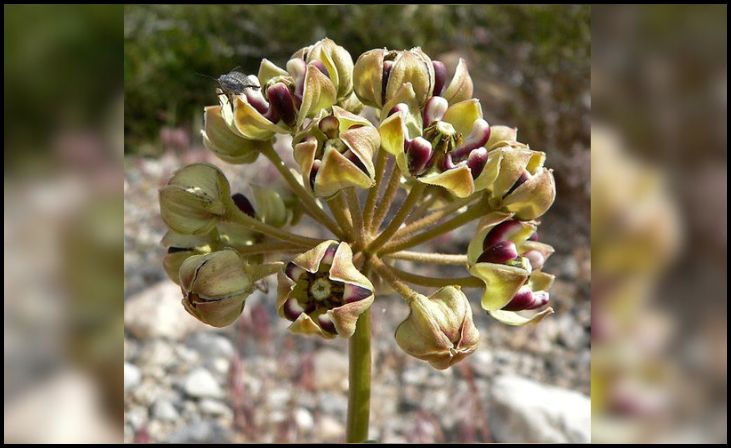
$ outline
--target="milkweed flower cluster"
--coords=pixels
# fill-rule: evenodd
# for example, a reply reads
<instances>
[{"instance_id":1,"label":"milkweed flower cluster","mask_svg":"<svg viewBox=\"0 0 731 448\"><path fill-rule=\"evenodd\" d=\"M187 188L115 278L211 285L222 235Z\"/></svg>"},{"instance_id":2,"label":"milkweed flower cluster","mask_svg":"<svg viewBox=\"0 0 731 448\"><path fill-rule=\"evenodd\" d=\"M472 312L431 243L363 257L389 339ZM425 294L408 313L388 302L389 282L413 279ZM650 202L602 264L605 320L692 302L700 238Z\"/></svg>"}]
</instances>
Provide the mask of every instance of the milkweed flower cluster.
<instances>
[{"instance_id":1,"label":"milkweed flower cluster","mask_svg":"<svg viewBox=\"0 0 731 448\"><path fill-rule=\"evenodd\" d=\"M253 196L233 191L221 169L207 163L182 167L159 192L161 216L169 230L162 242L168 252L163 262L167 275L181 287L185 309L194 317L216 328L232 324L241 313L257 281L273 274L278 278L276 310L294 333L316 335L328 339L353 336L357 322L379 296L394 291L403 297L411 311L394 331L397 344L403 351L440 369L448 368L478 349L479 333L473 321L473 308L463 288L481 289L480 308L500 322L516 326L538 321L551 313L549 292L554 277L543 269L554 248L537 240L538 220L556 199L553 172L544 166L546 155L519 141L516 128L489 124L489 113L473 95L475 89L465 61L460 59L452 74L443 62L431 58L419 48L403 50L376 49L365 52L354 61L349 52L331 40L324 39L295 53L281 66L264 58L256 75L233 72L219 78L218 104L204 107L203 144L222 161L232 164L251 164L263 156L271 161L297 201L287 201L272 187L252 187ZM466 252L459 254L433 254L406 250L475 220L480 222ZM458 264L466 268L464 277L434 278L400 270L395 264L404 259L422 263ZM321 239L293 232L302 213L320 225L329 238ZM296 163L288 166L274 147L274 139L281 134L292 136L291 157ZM405 190L405 198L398 204L399 190Z\"/></svg>"}]
</instances>

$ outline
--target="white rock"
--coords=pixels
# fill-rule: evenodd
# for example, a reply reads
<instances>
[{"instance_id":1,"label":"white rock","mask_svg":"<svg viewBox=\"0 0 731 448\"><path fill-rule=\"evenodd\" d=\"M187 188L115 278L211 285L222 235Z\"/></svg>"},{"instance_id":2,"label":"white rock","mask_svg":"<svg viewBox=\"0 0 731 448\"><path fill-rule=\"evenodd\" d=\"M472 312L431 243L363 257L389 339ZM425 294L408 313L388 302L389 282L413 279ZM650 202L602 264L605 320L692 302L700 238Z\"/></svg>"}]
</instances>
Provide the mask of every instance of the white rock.
<instances>
[{"instance_id":1,"label":"white rock","mask_svg":"<svg viewBox=\"0 0 731 448\"><path fill-rule=\"evenodd\" d=\"M528 379L512 375L503 375L495 379L491 389L492 393L490 416L490 426L496 441L515 443L590 443L591 416L590 399L581 393L551 386L547 386Z\"/></svg>"},{"instance_id":2,"label":"white rock","mask_svg":"<svg viewBox=\"0 0 731 448\"><path fill-rule=\"evenodd\" d=\"M229 360L221 358L217 358L210 362L210 366L212 370L219 374L224 375L228 373L230 366Z\"/></svg>"},{"instance_id":3,"label":"white rock","mask_svg":"<svg viewBox=\"0 0 731 448\"><path fill-rule=\"evenodd\" d=\"M335 350L326 349L317 352L314 358L315 387L319 390L336 390L343 391L347 390L348 372L349 363L346 354Z\"/></svg>"},{"instance_id":4,"label":"white rock","mask_svg":"<svg viewBox=\"0 0 731 448\"><path fill-rule=\"evenodd\" d=\"M146 409L137 407L132 409L125 412L125 418L127 422L130 426L135 431L139 429L147 422L148 418L148 414Z\"/></svg>"},{"instance_id":5,"label":"white rock","mask_svg":"<svg viewBox=\"0 0 731 448\"><path fill-rule=\"evenodd\" d=\"M323 416L317 420L316 432L320 441L327 443L338 442L343 442L345 431L343 424L332 417L328 416Z\"/></svg>"},{"instance_id":6,"label":"white rock","mask_svg":"<svg viewBox=\"0 0 731 448\"><path fill-rule=\"evenodd\" d=\"M132 364L128 363L124 363L124 390L127 391L133 388L139 384L141 380L141 372L139 368Z\"/></svg>"},{"instance_id":7,"label":"white rock","mask_svg":"<svg viewBox=\"0 0 731 448\"><path fill-rule=\"evenodd\" d=\"M155 340L145 343L140 352L139 357L142 365L159 366L163 367L172 364L175 359L175 353L173 347L168 343L162 340Z\"/></svg>"},{"instance_id":8,"label":"white rock","mask_svg":"<svg viewBox=\"0 0 731 448\"><path fill-rule=\"evenodd\" d=\"M189 339L187 345L197 351L202 357L210 359L219 358L230 358L234 355L235 351L234 347L230 340L225 337L207 332L200 332L192 335Z\"/></svg>"},{"instance_id":9,"label":"white rock","mask_svg":"<svg viewBox=\"0 0 731 448\"><path fill-rule=\"evenodd\" d=\"M177 411L172 403L166 400L159 400L154 403L152 410L152 413L154 417L160 420L167 421L173 421L177 420L179 416Z\"/></svg>"},{"instance_id":10,"label":"white rock","mask_svg":"<svg viewBox=\"0 0 731 448\"><path fill-rule=\"evenodd\" d=\"M157 338L166 338L174 340L180 340L188 334L205 326L187 313L181 304L181 295L180 288L170 280L165 280L130 297L125 303L125 328L136 337L140 339Z\"/></svg>"},{"instance_id":11,"label":"white rock","mask_svg":"<svg viewBox=\"0 0 731 448\"><path fill-rule=\"evenodd\" d=\"M232 416L233 412L226 404L220 401L216 400L209 399L205 399L200 402L199 406L202 412L210 415L219 416Z\"/></svg>"},{"instance_id":12,"label":"white rock","mask_svg":"<svg viewBox=\"0 0 731 448\"><path fill-rule=\"evenodd\" d=\"M184 382L184 389L187 394L193 397L203 398L207 397L212 398L220 398L223 396L223 392L217 381L208 370L202 368L198 368L189 373Z\"/></svg>"},{"instance_id":13,"label":"white rock","mask_svg":"<svg viewBox=\"0 0 731 448\"><path fill-rule=\"evenodd\" d=\"M294 413L294 417L296 424L300 430L306 432L311 430L314 426L314 420L312 414L306 409L301 407L296 409Z\"/></svg>"},{"instance_id":14,"label":"white rock","mask_svg":"<svg viewBox=\"0 0 731 448\"><path fill-rule=\"evenodd\" d=\"M472 362L471 364L474 371L478 376L486 377L490 377L494 373L493 360L493 355L490 350L481 348L472 354Z\"/></svg>"},{"instance_id":15,"label":"white rock","mask_svg":"<svg viewBox=\"0 0 731 448\"><path fill-rule=\"evenodd\" d=\"M287 404L291 398L291 395L289 390L281 388L273 389L267 394L268 401L270 406L274 409L283 409Z\"/></svg>"}]
</instances>

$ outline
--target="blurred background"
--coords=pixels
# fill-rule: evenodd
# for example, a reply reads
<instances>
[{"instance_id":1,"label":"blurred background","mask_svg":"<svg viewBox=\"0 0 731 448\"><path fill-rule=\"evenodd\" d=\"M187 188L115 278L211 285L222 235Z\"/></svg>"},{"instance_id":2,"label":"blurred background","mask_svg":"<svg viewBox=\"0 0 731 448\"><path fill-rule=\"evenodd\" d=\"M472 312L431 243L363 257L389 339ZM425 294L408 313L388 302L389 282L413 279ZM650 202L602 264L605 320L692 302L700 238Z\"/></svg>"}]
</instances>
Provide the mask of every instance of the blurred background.
<instances>
[{"instance_id":1,"label":"blurred background","mask_svg":"<svg viewBox=\"0 0 731 448\"><path fill-rule=\"evenodd\" d=\"M123 340L123 58L123 8L114 6L4 5L4 405L4 442L113 442L122 440Z\"/></svg>"},{"instance_id":2,"label":"blurred background","mask_svg":"<svg viewBox=\"0 0 731 448\"><path fill-rule=\"evenodd\" d=\"M592 408L592 439L597 442L692 442L719 443L727 440L727 6L592 7Z\"/></svg>"},{"instance_id":3,"label":"blurred background","mask_svg":"<svg viewBox=\"0 0 731 448\"><path fill-rule=\"evenodd\" d=\"M588 440L588 395L592 397L592 438L596 441L726 441L726 26L726 7L446 6L44 6L5 6L5 86L4 441L9 442L94 442L337 441L343 438L347 358L345 344L290 336L273 312L273 284L251 297L237 326L221 332L203 328L181 310L178 288L164 277L156 190L177 168L192 161L209 160L224 167L238 189L273 178L264 163L241 169L214 160L201 148L199 136L203 106L215 103L213 77L237 67L255 74L261 56L282 64L294 50L328 35L354 55L374 47L404 48L418 45L453 68L458 57L466 58L488 121L518 126L520 139L546 153L557 180L558 201L544 218L540 237L558 249L545 268L558 276L552 295L557 313L533 328L505 328L476 313L483 344L468 361L442 374L402 354L391 335L408 310L394 299L376 302L372 438L386 442ZM464 234L436 241L440 251L462 251L470 235Z\"/></svg>"},{"instance_id":4,"label":"blurred background","mask_svg":"<svg viewBox=\"0 0 731 448\"><path fill-rule=\"evenodd\" d=\"M374 304L375 340L371 439L388 442L589 441L590 318L589 281L590 8L583 6L282 6L235 6L126 6L125 11L125 370L125 441L335 442L343 440L347 400L347 343L289 335L286 321L275 316L275 281L248 299L244 314L233 328L217 331L197 325L180 307L179 290L163 273L160 240L166 230L158 214L157 191L177 169L190 162L206 160L223 168L235 190L246 192L249 184L262 184L288 191L266 159L249 166L226 165L201 146L202 107L217 103L213 78L238 66L244 73L256 73L264 56L282 67L294 51L327 36L349 50L354 60L364 51L380 47L400 49L418 46L453 70L460 56L467 62L488 122L519 127L519 139L548 154L547 165L554 169L560 197L540 228L542 240L554 245L557 252L546 268L558 276L552 297L557 314L534 328L507 328L488 318L479 308L479 290L469 290L482 337L481 349L459 366L442 373L403 353L396 345L392 333L409 311L398 297L383 296ZM465 254L472 228L434 241L431 250ZM430 276L465 275L465 270L405 265L400 267ZM307 220L298 231L315 236L320 230ZM277 148L285 158L292 151L285 141Z\"/></svg>"}]
</instances>

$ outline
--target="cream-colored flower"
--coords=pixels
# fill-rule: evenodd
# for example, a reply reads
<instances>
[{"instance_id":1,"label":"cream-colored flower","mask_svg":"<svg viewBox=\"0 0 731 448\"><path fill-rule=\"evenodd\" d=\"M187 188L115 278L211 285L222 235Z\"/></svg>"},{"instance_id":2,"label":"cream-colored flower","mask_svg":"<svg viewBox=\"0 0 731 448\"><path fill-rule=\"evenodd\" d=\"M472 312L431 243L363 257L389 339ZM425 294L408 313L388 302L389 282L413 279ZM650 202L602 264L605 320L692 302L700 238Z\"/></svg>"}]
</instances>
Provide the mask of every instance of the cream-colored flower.
<instances>
[{"instance_id":1,"label":"cream-colored flower","mask_svg":"<svg viewBox=\"0 0 731 448\"><path fill-rule=\"evenodd\" d=\"M278 299L277 306L279 315L291 321L290 330L295 333L316 334L326 338L333 338L337 335L348 338L353 335L358 317L371 306L374 300L373 286L369 280L354 267L352 260L352 250L347 243L327 241L294 258L279 275Z\"/></svg>"}]
</instances>

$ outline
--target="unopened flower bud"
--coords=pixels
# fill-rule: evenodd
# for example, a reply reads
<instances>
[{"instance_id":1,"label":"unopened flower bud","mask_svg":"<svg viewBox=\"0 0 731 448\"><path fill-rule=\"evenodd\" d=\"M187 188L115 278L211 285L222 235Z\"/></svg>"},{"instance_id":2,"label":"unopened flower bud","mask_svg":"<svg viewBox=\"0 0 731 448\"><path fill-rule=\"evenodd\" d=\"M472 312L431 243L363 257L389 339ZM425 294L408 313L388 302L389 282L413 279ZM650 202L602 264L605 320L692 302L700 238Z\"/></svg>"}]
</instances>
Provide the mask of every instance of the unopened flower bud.
<instances>
[{"instance_id":1,"label":"unopened flower bud","mask_svg":"<svg viewBox=\"0 0 731 448\"><path fill-rule=\"evenodd\" d=\"M490 137L486 144L487 149L490 150L517 140L517 128L513 128L506 126L500 125L492 126L491 131Z\"/></svg>"},{"instance_id":2,"label":"unopened flower bud","mask_svg":"<svg viewBox=\"0 0 731 448\"><path fill-rule=\"evenodd\" d=\"M468 255L469 273L486 283L481 302L482 307L495 318L508 325L523 325L537 321L554 311L550 308L546 308L530 317L519 315L516 311L535 310L547 304L549 297L548 292L554 277L540 271L545 261L553 252L553 248L546 244L527 239L535 233L536 223L511 219L513 214L497 212L486 215L479 223L477 233L468 246Z\"/></svg>"},{"instance_id":3,"label":"unopened flower bud","mask_svg":"<svg viewBox=\"0 0 731 448\"><path fill-rule=\"evenodd\" d=\"M163 259L163 268L170 279L177 284L179 284L179 271L181 266L185 260L192 256L204 254L211 252L211 244L213 239L210 234L198 235L186 235L177 233L173 231L168 231L162 239L162 245L167 249L166 254Z\"/></svg>"},{"instance_id":4,"label":"unopened flower bud","mask_svg":"<svg viewBox=\"0 0 731 448\"><path fill-rule=\"evenodd\" d=\"M428 98L432 96L435 80L434 68L429 57L418 48L400 51L391 51L384 49L375 49L362 54L356 62L353 70L354 80L354 90L356 94L363 103L380 109L394 97L402 86L408 83L412 86L418 104L423 105Z\"/></svg>"},{"instance_id":5,"label":"unopened flower bud","mask_svg":"<svg viewBox=\"0 0 731 448\"><path fill-rule=\"evenodd\" d=\"M432 156L432 148L430 143L421 137L418 137L407 144L406 154L408 162L409 172L415 175L419 175L427 168Z\"/></svg>"},{"instance_id":6,"label":"unopened flower bud","mask_svg":"<svg viewBox=\"0 0 731 448\"><path fill-rule=\"evenodd\" d=\"M445 369L460 361L476 350L479 342L479 333L472 320L472 312L469 302L464 294L458 287L449 286L440 289L429 297L419 294L415 295L410 302L410 314L397 328L395 335L396 341L400 348L410 355L428 362L437 369Z\"/></svg>"},{"instance_id":7,"label":"unopened flower bud","mask_svg":"<svg viewBox=\"0 0 731 448\"><path fill-rule=\"evenodd\" d=\"M181 266L179 274L181 288L183 293L182 303L187 312L202 322L215 327L222 327L232 324L242 312L246 298L251 294L255 282L281 268L281 263L257 266L247 265L235 250L228 249L207 254L192 256L185 260Z\"/></svg>"},{"instance_id":8,"label":"unopened flower bud","mask_svg":"<svg viewBox=\"0 0 731 448\"><path fill-rule=\"evenodd\" d=\"M227 212L231 201L229 184L223 173L216 166L200 163L187 166L177 171L165 187L161 188L159 192L159 198L162 220L174 231L184 234L207 234Z\"/></svg>"},{"instance_id":9,"label":"unopened flower bud","mask_svg":"<svg viewBox=\"0 0 731 448\"><path fill-rule=\"evenodd\" d=\"M433 61L433 65L435 73L435 85L433 95L442 97L447 100L449 104L454 104L472 98L473 92L473 83L466 66L466 62L460 57L453 77L448 86L446 83L448 75L446 67L441 61Z\"/></svg>"},{"instance_id":10,"label":"unopened flower bud","mask_svg":"<svg viewBox=\"0 0 731 448\"><path fill-rule=\"evenodd\" d=\"M203 139L204 146L225 162L236 164L246 164L254 162L257 158L263 146L271 145L268 142L256 141L244 138L233 130L231 128L222 114L222 106L218 106L209 106L205 108L204 117L204 128L201 132Z\"/></svg>"}]
</instances>

